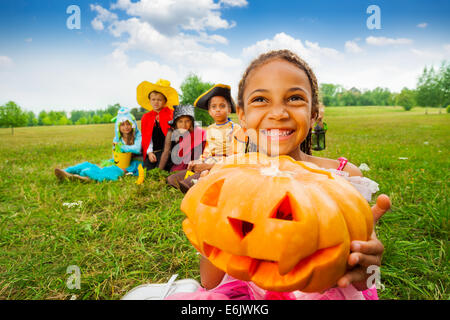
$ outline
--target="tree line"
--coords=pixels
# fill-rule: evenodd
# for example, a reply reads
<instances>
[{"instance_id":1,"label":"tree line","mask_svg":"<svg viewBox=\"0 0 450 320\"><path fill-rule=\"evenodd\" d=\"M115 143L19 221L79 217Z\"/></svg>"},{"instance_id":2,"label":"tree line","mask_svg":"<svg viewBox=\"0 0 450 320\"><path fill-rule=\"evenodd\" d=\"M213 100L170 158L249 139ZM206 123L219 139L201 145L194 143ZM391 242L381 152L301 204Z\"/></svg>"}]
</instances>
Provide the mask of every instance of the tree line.
<instances>
[{"instance_id":1,"label":"tree line","mask_svg":"<svg viewBox=\"0 0 450 320\"><path fill-rule=\"evenodd\" d=\"M430 107L444 107L450 104L450 63L445 60L437 70L433 67L425 67L417 82L416 89L403 88L399 93L392 92L386 88L378 87L372 90L361 90L357 88L346 89L340 85L324 83L320 85L320 99L325 106L402 106L406 111L415 106ZM11 101L0 107L0 127L11 127L12 133L14 127L33 126L68 125L77 125L109 123L120 108L120 104L109 105L106 109L94 110L74 110L69 114L64 111L42 111L37 115L31 111L25 111L14 102ZM197 97L211 88L214 84L209 82L204 82L196 74L189 74L180 86L181 91L180 104L193 104ZM196 120L206 125L213 122L206 111L196 108ZM146 111L141 108L133 108L131 112L138 121ZM450 106L446 111L450 112Z\"/></svg>"},{"instance_id":2,"label":"tree line","mask_svg":"<svg viewBox=\"0 0 450 320\"><path fill-rule=\"evenodd\" d=\"M437 70L433 67L425 67L422 73L417 80L416 89L403 88L400 93L391 92L390 89L378 87L372 90L360 90L354 87L350 89L346 90L342 86L333 84L321 84L319 89L322 103L326 106L401 106L406 110L410 110L413 106L430 107L445 107L450 104L450 63L445 60Z\"/></svg>"}]
</instances>

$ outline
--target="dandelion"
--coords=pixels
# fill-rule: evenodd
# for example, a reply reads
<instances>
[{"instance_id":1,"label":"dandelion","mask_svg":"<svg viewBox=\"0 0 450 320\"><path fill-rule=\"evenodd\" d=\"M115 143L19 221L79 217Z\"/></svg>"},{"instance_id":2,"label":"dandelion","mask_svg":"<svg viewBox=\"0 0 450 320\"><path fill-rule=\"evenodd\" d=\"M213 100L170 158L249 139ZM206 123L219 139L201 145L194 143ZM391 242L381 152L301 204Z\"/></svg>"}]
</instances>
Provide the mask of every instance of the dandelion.
<instances>
[{"instance_id":1,"label":"dandelion","mask_svg":"<svg viewBox=\"0 0 450 320\"><path fill-rule=\"evenodd\" d=\"M369 166L365 163L362 163L359 167L360 170L363 171L370 171L370 170Z\"/></svg>"}]
</instances>

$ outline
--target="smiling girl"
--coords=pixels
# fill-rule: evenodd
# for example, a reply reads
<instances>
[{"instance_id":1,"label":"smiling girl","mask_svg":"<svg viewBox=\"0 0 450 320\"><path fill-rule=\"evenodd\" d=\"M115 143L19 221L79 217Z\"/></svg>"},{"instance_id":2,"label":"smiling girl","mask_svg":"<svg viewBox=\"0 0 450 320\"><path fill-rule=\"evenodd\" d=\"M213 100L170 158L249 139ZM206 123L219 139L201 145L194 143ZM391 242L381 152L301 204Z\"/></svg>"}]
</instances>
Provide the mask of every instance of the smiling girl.
<instances>
[{"instance_id":1,"label":"smiling girl","mask_svg":"<svg viewBox=\"0 0 450 320\"><path fill-rule=\"evenodd\" d=\"M239 85L237 113L242 127L246 130L250 145L247 150L265 153L270 156L287 155L298 161L312 162L323 169L344 176L370 202L372 194L378 191L378 184L362 176L361 171L344 158L337 160L312 156L311 143L311 130L318 114L319 101L317 80L313 72L307 64L295 54L287 50L279 50L263 54L251 63L245 72ZM305 299L310 300L347 299L378 299L375 287L367 281L371 274L367 272L369 266L380 266L384 248L373 230L369 241L352 241L350 254L347 261L347 272L337 282L335 286L324 292L306 293L298 291L281 293L268 291L260 288L252 282L235 279L216 267L205 257L200 257L200 272L202 288L190 293L182 292L177 283L171 282L165 290L175 292L165 299L237 299L241 300L268 299ZM382 194L372 208L375 223L390 207L390 199ZM156 287L149 285L133 292L130 296L144 296Z\"/></svg>"}]
</instances>

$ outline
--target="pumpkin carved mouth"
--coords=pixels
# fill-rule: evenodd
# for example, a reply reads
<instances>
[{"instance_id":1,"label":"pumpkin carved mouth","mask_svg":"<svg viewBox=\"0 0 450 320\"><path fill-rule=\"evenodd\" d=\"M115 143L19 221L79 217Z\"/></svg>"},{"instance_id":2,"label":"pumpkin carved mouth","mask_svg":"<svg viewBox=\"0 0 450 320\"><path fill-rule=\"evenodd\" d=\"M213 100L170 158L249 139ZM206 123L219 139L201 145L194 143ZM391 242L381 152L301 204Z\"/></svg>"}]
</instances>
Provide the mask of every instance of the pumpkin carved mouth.
<instances>
[{"instance_id":1,"label":"pumpkin carved mouth","mask_svg":"<svg viewBox=\"0 0 450 320\"><path fill-rule=\"evenodd\" d=\"M313 275L313 269L329 263L342 253L345 246L342 244L318 250L309 256L300 260L297 264L291 271L284 275L280 275L278 262L253 258L246 256L238 256L222 250L203 241L203 251L208 259L220 268L227 271L233 277L248 281L252 281L255 283L267 281L267 276L270 275L271 281L278 290L285 285L286 289L291 288L293 282L303 287L307 287ZM294 280L297 279L302 282L300 283Z\"/></svg>"}]
</instances>

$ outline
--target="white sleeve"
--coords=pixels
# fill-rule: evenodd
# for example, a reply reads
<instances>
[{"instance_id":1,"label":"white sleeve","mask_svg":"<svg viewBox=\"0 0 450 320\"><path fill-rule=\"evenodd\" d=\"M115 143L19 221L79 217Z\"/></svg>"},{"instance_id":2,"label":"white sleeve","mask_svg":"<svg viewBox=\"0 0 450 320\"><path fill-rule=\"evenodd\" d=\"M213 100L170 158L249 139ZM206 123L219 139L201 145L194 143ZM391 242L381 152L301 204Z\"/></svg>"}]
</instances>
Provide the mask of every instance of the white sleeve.
<instances>
[{"instance_id":1,"label":"white sleeve","mask_svg":"<svg viewBox=\"0 0 450 320\"><path fill-rule=\"evenodd\" d=\"M148 148L146 154L148 154L152 152L153 152L153 141L151 140Z\"/></svg>"},{"instance_id":2,"label":"white sleeve","mask_svg":"<svg viewBox=\"0 0 450 320\"><path fill-rule=\"evenodd\" d=\"M363 196L368 202L370 202L373 194L377 193L379 190L379 184L374 181L370 179L365 177L355 176L349 176L348 172L343 171L339 171L335 169L323 169L323 170L331 172L338 175L342 177L351 183Z\"/></svg>"}]
</instances>

